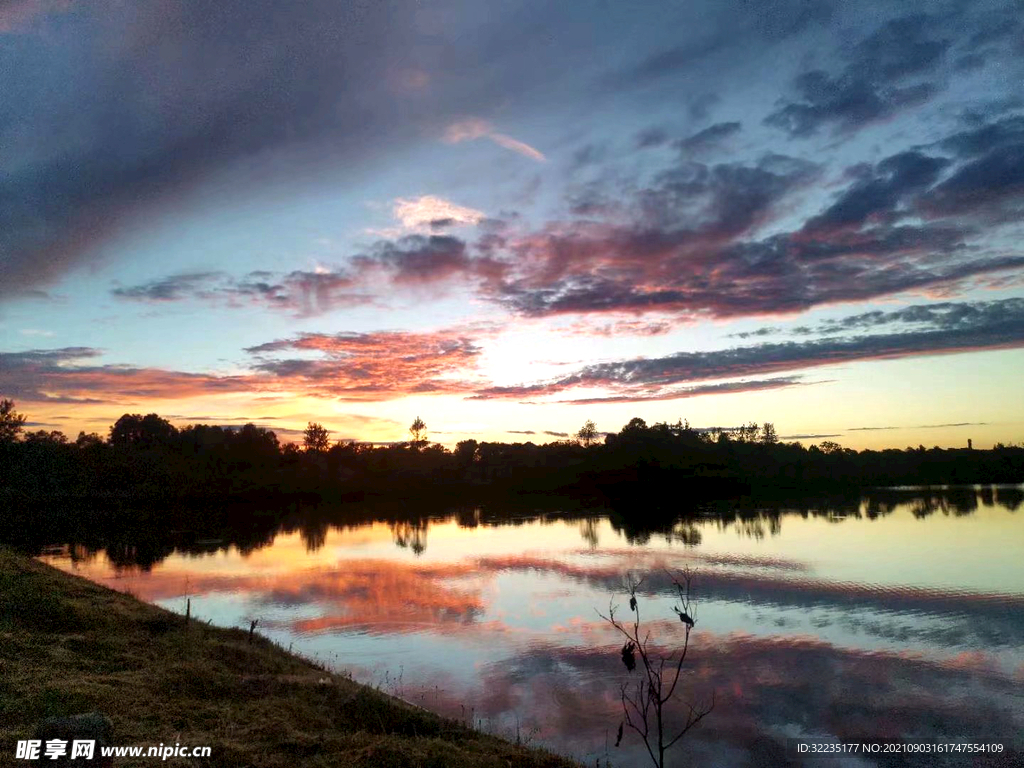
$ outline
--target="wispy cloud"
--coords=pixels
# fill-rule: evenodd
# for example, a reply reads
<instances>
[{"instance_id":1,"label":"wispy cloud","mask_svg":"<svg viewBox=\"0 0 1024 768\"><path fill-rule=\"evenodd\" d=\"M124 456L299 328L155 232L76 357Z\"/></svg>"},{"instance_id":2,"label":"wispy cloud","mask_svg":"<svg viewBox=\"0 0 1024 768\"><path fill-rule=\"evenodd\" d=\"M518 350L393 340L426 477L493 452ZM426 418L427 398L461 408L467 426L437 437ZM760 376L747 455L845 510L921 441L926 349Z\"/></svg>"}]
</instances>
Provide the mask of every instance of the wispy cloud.
<instances>
[{"instance_id":1,"label":"wispy cloud","mask_svg":"<svg viewBox=\"0 0 1024 768\"><path fill-rule=\"evenodd\" d=\"M167 304L186 301L193 301L234 308L253 307L288 312L300 317L319 315L340 308L374 304L379 300L362 290L349 269L318 267L311 270L298 270L287 273L272 273L268 271L254 271L237 278L218 271L176 274L129 286L117 286L110 291L116 298L148 303Z\"/></svg>"},{"instance_id":2,"label":"wispy cloud","mask_svg":"<svg viewBox=\"0 0 1024 768\"><path fill-rule=\"evenodd\" d=\"M487 139L502 147L539 162L543 162L547 159L540 151L529 145L510 136L496 131L490 122L475 117L451 123L446 129L443 135L443 141L452 144L483 138Z\"/></svg>"},{"instance_id":3,"label":"wispy cloud","mask_svg":"<svg viewBox=\"0 0 1024 768\"><path fill-rule=\"evenodd\" d=\"M733 121L718 123L678 141L674 145L685 153L696 155L718 147L741 130L741 123ZM649 135L646 138L649 143L655 138Z\"/></svg>"},{"instance_id":4,"label":"wispy cloud","mask_svg":"<svg viewBox=\"0 0 1024 768\"><path fill-rule=\"evenodd\" d=\"M960 422L956 423L919 425L897 426L866 426L847 428L850 431L883 431L905 429L937 429L954 428L970 426L984 426L988 422Z\"/></svg>"},{"instance_id":5,"label":"wispy cloud","mask_svg":"<svg viewBox=\"0 0 1024 768\"><path fill-rule=\"evenodd\" d=\"M681 386L714 379L727 379L802 370L848 362L964 352L974 350L1024 347L1024 299L1008 299L967 305L967 312L953 312L961 321L951 325L947 322L951 309L932 315L936 326L888 333L836 336L796 341L760 344L706 352L681 352L663 357L630 359L585 366L572 373L544 382L486 388L474 394L477 399L518 399L554 396L580 388L606 389L612 394L569 400L574 403L614 402L673 399L723 392L733 392L794 386L810 383L793 377L747 381L732 381L696 386Z\"/></svg>"}]
</instances>

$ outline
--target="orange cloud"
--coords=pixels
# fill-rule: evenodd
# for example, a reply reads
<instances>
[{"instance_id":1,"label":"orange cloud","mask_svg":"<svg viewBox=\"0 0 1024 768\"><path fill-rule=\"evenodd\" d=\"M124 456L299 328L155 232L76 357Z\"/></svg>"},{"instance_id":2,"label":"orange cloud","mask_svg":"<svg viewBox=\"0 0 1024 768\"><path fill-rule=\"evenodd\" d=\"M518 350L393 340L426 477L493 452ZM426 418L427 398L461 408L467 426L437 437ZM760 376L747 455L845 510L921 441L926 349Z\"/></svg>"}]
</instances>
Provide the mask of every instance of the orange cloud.
<instances>
[{"instance_id":1,"label":"orange cloud","mask_svg":"<svg viewBox=\"0 0 1024 768\"><path fill-rule=\"evenodd\" d=\"M494 328L481 326L421 332L388 331L371 333L305 334L248 348L256 357L250 369L232 376L117 365L85 364L101 356L101 350L78 347L1 354L4 394L20 401L48 403L123 403L141 400L175 400L214 395L276 393L356 401L382 401L418 394L458 394L472 391L486 383L474 372L481 352L477 338L495 332ZM320 351L322 358L281 357L279 353Z\"/></svg>"},{"instance_id":2,"label":"orange cloud","mask_svg":"<svg viewBox=\"0 0 1024 768\"><path fill-rule=\"evenodd\" d=\"M482 350L477 343L477 335L489 333L489 329L445 329L433 332L381 332L362 334L304 334L294 338L267 343L246 350L260 356L255 368L282 386L341 399L374 401L424 393L445 394L470 392L480 385L480 379L474 372ZM291 351L298 352L316 351L324 355L319 359L273 359L262 356Z\"/></svg>"}]
</instances>

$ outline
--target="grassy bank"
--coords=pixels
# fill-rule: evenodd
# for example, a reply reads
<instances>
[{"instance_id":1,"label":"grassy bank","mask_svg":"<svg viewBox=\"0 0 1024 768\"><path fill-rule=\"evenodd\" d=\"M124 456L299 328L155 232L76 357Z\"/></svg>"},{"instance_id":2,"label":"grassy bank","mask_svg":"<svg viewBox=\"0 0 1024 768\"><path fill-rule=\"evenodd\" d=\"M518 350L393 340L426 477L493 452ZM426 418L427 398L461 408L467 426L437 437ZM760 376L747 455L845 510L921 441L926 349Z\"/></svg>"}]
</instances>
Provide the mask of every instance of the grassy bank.
<instances>
[{"instance_id":1,"label":"grassy bank","mask_svg":"<svg viewBox=\"0 0 1024 768\"><path fill-rule=\"evenodd\" d=\"M40 718L99 710L114 722L114 745L176 744L213 747L210 759L120 759L115 765L290 766L544 766L569 768L573 763L542 751L526 749L470 729L323 670L257 636L250 645L247 631L210 627L121 594L0 548L0 765L13 764L15 740L29 738Z\"/></svg>"}]
</instances>

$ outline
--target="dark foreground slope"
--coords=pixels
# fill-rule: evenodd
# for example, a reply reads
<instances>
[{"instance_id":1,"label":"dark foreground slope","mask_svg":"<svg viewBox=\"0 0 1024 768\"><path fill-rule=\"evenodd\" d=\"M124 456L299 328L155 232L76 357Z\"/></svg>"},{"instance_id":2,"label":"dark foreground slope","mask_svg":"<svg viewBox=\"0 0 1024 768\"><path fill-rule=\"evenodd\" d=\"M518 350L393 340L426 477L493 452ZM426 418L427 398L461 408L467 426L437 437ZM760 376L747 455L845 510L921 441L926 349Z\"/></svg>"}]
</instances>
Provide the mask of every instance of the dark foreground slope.
<instances>
[{"instance_id":1,"label":"dark foreground slope","mask_svg":"<svg viewBox=\"0 0 1024 768\"><path fill-rule=\"evenodd\" d=\"M212 756L201 759L118 758L114 765L176 765L231 766L507 766L571 768L572 762L541 751L526 749L470 729L323 670L258 636L250 645L246 631L210 627L137 600L0 548L0 765L15 764L15 741L30 738L40 718L100 710L114 722L114 746L172 744L212 747Z\"/></svg>"}]
</instances>

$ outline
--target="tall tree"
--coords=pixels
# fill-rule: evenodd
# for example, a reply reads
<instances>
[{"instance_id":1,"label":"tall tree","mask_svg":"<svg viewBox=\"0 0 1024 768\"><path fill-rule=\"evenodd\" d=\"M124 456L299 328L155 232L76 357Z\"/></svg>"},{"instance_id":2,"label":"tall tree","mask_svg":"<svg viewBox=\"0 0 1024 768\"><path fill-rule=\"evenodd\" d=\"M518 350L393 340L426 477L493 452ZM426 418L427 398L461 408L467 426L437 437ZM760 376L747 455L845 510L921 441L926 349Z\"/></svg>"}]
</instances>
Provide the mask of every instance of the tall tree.
<instances>
[{"instance_id":1,"label":"tall tree","mask_svg":"<svg viewBox=\"0 0 1024 768\"><path fill-rule=\"evenodd\" d=\"M14 442L21 431L26 417L22 414L17 413L14 409L15 405L14 401L9 399L4 399L0 401L0 443Z\"/></svg>"},{"instance_id":2,"label":"tall tree","mask_svg":"<svg viewBox=\"0 0 1024 768\"><path fill-rule=\"evenodd\" d=\"M323 452L327 450L329 446L329 431L319 423L309 422L304 432L304 447L307 452Z\"/></svg>"},{"instance_id":3,"label":"tall tree","mask_svg":"<svg viewBox=\"0 0 1024 768\"><path fill-rule=\"evenodd\" d=\"M136 414L125 414L110 428L110 442L115 445L130 445L144 448L165 447L171 443L177 434L177 429L168 421L153 413L143 416Z\"/></svg>"},{"instance_id":4,"label":"tall tree","mask_svg":"<svg viewBox=\"0 0 1024 768\"><path fill-rule=\"evenodd\" d=\"M461 468L465 468L473 464L478 457L478 441L471 439L467 439L457 443L454 453L456 464Z\"/></svg>"},{"instance_id":5,"label":"tall tree","mask_svg":"<svg viewBox=\"0 0 1024 768\"><path fill-rule=\"evenodd\" d=\"M593 421L588 420L575 435L578 442L584 447L588 447L597 441L597 432L596 427Z\"/></svg>"},{"instance_id":6,"label":"tall tree","mask_svg":"<svg viewBox=\"0 0 1024 768\"><path fill-rule=\"evenodd\" d=\"M418 416L417 416L410 426L409 430L414 443L418 445L427 442L426 426L425 422Z\"/></svg>"}]
</instances>

